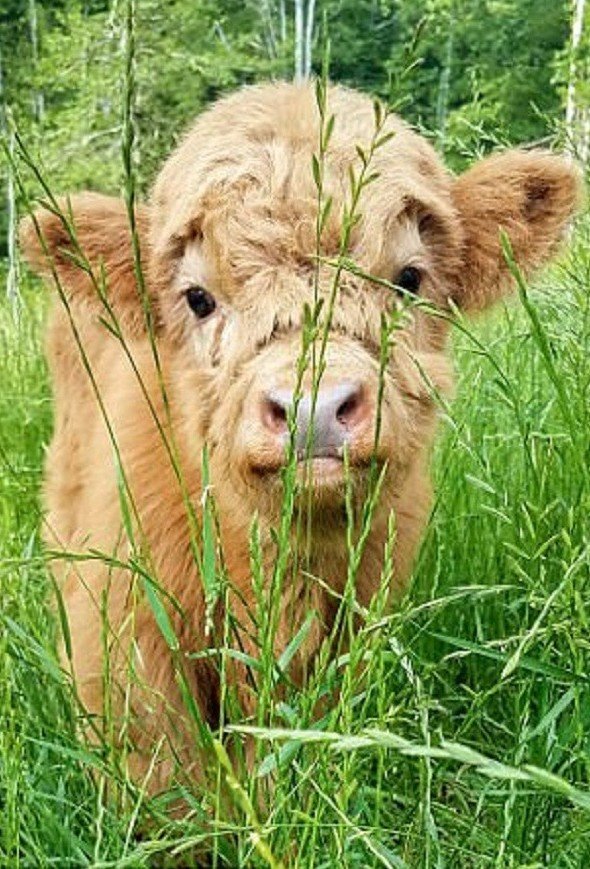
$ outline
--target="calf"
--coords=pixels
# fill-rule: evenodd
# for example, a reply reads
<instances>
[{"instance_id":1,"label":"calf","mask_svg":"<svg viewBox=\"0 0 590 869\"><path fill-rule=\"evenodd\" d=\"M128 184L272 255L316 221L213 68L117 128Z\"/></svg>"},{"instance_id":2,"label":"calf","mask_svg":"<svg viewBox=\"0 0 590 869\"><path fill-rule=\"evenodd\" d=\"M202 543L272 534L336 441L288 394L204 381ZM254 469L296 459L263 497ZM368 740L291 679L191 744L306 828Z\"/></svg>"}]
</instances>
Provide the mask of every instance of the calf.
<instances>
[{"instance_id":1,"label":"calf","mask_svg":"<svg viewBox=\"0 0 590 869\"><path fill-rule=\"evenodd\" d=\"M47 348L55 392L55 429L46 464L47 544L63 553L87 554L75 560L63 555L55 563L71 634L70 663L81 699L98 724L107 705L115 719L131 709L132 773L142 779L154 759L155 745L163 734L172 748L160 749L151 773L151 790L165 787L177 763L193 776L201 769L177 671L205 720L214 725L219 717L219 677L206 650L221 641L226 605L235 617L231 643L251 657L258 656L249 531L257 516L265 576L271 577L277 545L270 531L284 521L284 469L291 444L295 501L305 513L305 559L297 555L295 519L274 640L278 656L313 609L317 615L291 665L291 677L298 682L332 626L347 574L346 515L364 501L376 468L383 484L355 579L356 599L367 606L378 587L390 515L396 522L392 598L405 587L432 499L427 467L436 422L435 394L449 390L448 316L454 305L465 313L486 308L510 286L510 276L500 247L499 228L505 229L519 265L528 272L553 254L580 196L578 173L569 161L543 152L512 151L485 159L457 178L446 171L432 147L395 116L384 117L367 97L340 87L328 88L327 105L335 121L321 165L311 172L322 125L312 85L275 84L243 89L203 113L162 168L149 202L134 211L137 245L132 240L126 208L121 200L93 193L76 194L63 205L63 216L45 209L23 223L22 246L31 264L59 284L60 296L50 319ZM213 496L229 591L208 613L201 557L203 490ZM256 683L238 654L226 670L246 716L256 709ZM316 374L304 365L303 333L313 328L317 319ZM400 320L383 364L383 318ZM355 216L350 214L351 184L362 189ZM318 198L332 206L318 224ZM143 569L159 584L136 582ZM355 268L334 266L344 253ZM137 270L139 252L143 263L143 292ZM203 479L203 446L207 447L207 481ZM102 696L108 664L109 697Z\"/></svg>"}]
</instances>

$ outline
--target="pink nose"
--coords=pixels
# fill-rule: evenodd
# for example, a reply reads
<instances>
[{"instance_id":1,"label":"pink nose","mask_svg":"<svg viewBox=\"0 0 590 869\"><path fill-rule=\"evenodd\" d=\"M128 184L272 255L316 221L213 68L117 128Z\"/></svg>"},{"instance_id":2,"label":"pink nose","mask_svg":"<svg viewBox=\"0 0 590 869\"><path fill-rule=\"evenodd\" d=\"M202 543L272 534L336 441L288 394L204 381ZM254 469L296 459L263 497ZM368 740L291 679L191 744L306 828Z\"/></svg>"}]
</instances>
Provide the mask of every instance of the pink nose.
<instances>
[{"instance_id":1,"label":"pink nose","mask_svg":"<svg viewBox=\"0 0 590 869\"><path fill-rule=\"evenodd\" d=\"M365 428L370 412L370 407L366 395L366 390L359 382L344 382L333 386L320 387L312 410L312 394L306 393L301 397L297 406L296 421L296 448L299 456L304 456L310 437L311 439L310 456L315 457L341 456L345 444L352 441L361 428ZM286 390L270 390L262 399L262 420L266 429L275 435L280 435L286 444L288 438L288 415L293 403L292 393Z\"/></svg>"}]
</instances>

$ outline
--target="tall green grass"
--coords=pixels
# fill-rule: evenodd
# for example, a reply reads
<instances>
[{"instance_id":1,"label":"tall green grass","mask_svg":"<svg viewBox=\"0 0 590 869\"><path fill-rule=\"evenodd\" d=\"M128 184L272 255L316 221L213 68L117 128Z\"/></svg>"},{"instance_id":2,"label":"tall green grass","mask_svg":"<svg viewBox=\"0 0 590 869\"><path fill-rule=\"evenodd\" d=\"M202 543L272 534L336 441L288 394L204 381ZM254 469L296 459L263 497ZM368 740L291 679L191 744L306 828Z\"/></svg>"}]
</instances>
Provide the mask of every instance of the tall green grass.
<instances>
[{"instance_id":1,"label":"tall green grass","mask_svg":"<svg viewBox=\"0 0 590 869\"><path fill-rule=\"evenodd\" d=\"M572 252L529 290L485 320L454 332L459 394L452 405L441 408L441 433L433 459L437 498L409 595L394 613L385 613L377 600L349 650L322 671L324 680L340 684L341 694L332 713L318 723L311 713L322 687L313 680L258 720L259 772L274 771L275 787L261 804L239 764L229 762L217 737L213 746L225 785L233 787L233 800L218 800L219 788L185 795L194 809L182 820L170 819L163 800L148 800L128 785L128 799L117 806L106 794L110 759L105 749L85 746L75 726L79 712L55 656L55 619L47 605L52 593L39 543L38 493L44 447L50 435L51 404L40 344L45 298L37 284L24 286L24 306L19 319L5 302L0 309L0 725L0 861L6 866L111 866L191 865L205 834L217 865L354 866L585 866L590 857L588 596L590 575L589 508L590 325L588 227L583 222L575 235ZM277 668L269 653L261 655L261 682L271 694ZM235 718L226 730L252 729Z\"/></svg>"},{"instance_id":2,"label":"tall green grass","mask_svg":"<svg viewBox=\"0 0 590 869\"><path fill-rule=\"evenodd\" d=\"M441 406L441 436L432 460L438 494L410 593L393 613L385 608L395 530L393 520L384 554L381 587L368 611L360 611L354 595L355 573L379 488L379 469L373 468L371 492L357 522L349 496L348 572L333 637L322 649L303 689L290 684L287 671L314 618L312 611L277 661L272 652L282 585L289 578L290 532L297 510L294 448L284 473L285 505L277 536L277 560L270 575L264 575L258 526L251 533L252 580L255 592L256 659L236 649L236 625L229 605L233 591L218 544L216 506L209 492L198 517L187 499L187 515L210 613L220 599L227 606L221 635L211 638L221 675L221 724L208 729L187 691L185 700L208 772L202 785L178 778L174 792L151 799L127 777L125 745L113 746L109 704L105 704L104 738L91 747L82 738L83 711L55 653L59 611L39 540L39 487L44 446L50 437L51 401L40 345L45 298L37 283L25 282L20 317L5 301L0 308L0 801L0 859L6 866L191 866L206 851L213 866L390 867L586 866L590 800L588 788L588 652L589 506L590 321L588 224L582 223L570 254L531 292L515 269L519 296L484 323L459 323L454 336L459 382L457 402ZM317 390L334 305L362 190L372 179L370 156L382 139L383 113L376 107L374 139L352 178L331 293L308 308L298 372L311 365ZM145 596L175 660L181 687L186 663L174 636L165 593L153 572L123 468L119 467L122 520L132 546L127 564L137 597ZM125 193L132 229L134 200L134 2L126 3L122 156L126 178ZM330 208L323 191L323 161L332 128L323 76L317 89L322 131L313 170L318 192L317 243ZM255 720L244 721L225 672L235 658L248 665L259 699ZM129 352L109 305L101 274L93 277L106 324ZM58 203L19 139L20 157L53 209ZM385 366L398 320L383 321L382 361ZM254 775L243 764L243 739L256 740ZM180 820L169 813L170 801L181 797L188 810ZM134 233L134 253L141 290L140 248ZM166 447L176 468L177 454L172 435ZM142 291L146 323L150 323L149 301ZM74 239L76 258L88 269ZM202 470L207 483L207 451Z\"/></svg>"}]
</instances>

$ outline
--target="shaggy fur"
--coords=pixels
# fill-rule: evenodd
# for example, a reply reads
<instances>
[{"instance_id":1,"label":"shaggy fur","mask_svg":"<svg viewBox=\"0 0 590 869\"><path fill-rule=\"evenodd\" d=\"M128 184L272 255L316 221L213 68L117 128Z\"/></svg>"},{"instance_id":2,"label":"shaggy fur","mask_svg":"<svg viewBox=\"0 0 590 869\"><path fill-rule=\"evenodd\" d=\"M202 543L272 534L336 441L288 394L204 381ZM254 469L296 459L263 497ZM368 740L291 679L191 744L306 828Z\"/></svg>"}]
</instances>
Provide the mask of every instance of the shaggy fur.
<instances>
[{"instance_id":1,"label":"shaggy fur","mask_svg":"<svg viewBox=\"0 0 590 869\"><path fill-rule=\"evenodd\" d=\"M206 442L227 567L234 589L230 602L239 626L235 644L255 657L248 537L253 515L259 517L268 576L275 556L270 530L280 518L282 449L261 422L260 404L269 389L293 390L305 303L313 302L317 194L310 166L320 138L313 86L283 84L248 88L220 101L199 118L158 176L149 205L139 207L136 218L156 339L157 363L147 335L125 207L121 201L87 192L69 200L78 244L97 277L104 268L110 301L126 344L104 326L105 307L62 219L44 210L22 227L22 247L35 269L58 278L64 292L51 317L47 347L55 388L55 431L46 462L47 543L73 553L95 551L114 557L110 568L100 559L59 563L58 570L71 631L73 671L82 700L99 724L104 711L103 680L105 643L116 689L108 699L116 716L126 705L133 710L134 775L144 776L160 735L165 734L188 775L199 775L200 763L173 668L180 658L193 695L206 719L215 724L219 712L218 677L210 662L183 657L208 647L203 586L193 557L187 502L198 510L202 500L201 453ZM579 199L579 175L569 161L546 153L511 151L482 161L457 179L448 173L429 144L394 116L385 125L394 135L377 150L371 168L379 177L364 190L349 253L364 271L394 281L407 265L421 270L421 295L444 310L451 300L466 311L484 309L509 288L509 275L500 250L499 227L508 231L519 264L526 271L545 262L560 240ZM435 429L433 390L450 391L445 321L415 309L399 332L385 376L382 431L376 454L386 468L384 488L357 578L357 598L366 605L377 588L389 515L394 510L397 526L393 598L404 588L432 500L426 465ZM292 562L275 643L279 654L312 607L319 616L292 666L291 676L299 681L334 619L334 598L308 575L341 592L347 569L342 484L320 476L312 483L313 511L306 563ZM368 421L351 442L350 455L357 499L362 498L374 437L381 315L397 301L392 291L344 273L328 341L325 380L329 387L352 377L361 385ZM375 129L372 100L336 86L328 91L329 109L336 119L325 167L325 195L334 199L320 247L327 257L338 253L342 209L349 195L349 166L360 167L356 146L368 147ZM179 640L180 654L173 657L125 562L138 548L174 604L167 608ZM253 714L257 700L252 675L235 662L229 672L246 715ZM186 290L202 285L217 299L217 311L201 323L186 303ZM115 442L132 499L131 520L123 522ZM151 776L150 789L164 788L174 765L166 749ZM328 296L334 271L320 267L320 294ZM105 607L111 632L102 637Z\"/></svg>"}]
</instances>

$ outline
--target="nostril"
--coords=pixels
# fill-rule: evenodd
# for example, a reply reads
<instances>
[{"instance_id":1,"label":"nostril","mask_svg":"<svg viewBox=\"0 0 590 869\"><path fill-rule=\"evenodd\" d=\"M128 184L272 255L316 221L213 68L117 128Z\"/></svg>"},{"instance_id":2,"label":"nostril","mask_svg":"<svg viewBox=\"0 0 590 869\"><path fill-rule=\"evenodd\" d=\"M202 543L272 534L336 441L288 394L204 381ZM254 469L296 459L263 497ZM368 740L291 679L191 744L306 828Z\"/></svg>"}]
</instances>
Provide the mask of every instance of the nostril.
<instances>
[{"instance_id":1,"label":"nostril","mask_svg":"<svg viewBox=\"0 0 590 869\"><path fill-rule=\"evenodd\" d=\"M342 402L337 411L336 416L339 422L346 424L349 419L354 416L358 403L357 396L354 396Z\"/></svg>"},{"instance_id":2,"label":"nostril","mask_svg":"<svg viewBox=\"0 0 590 869\"><path fill-rule=\"evenodd\" d=\"M266 428L277 434L281 434L287 431L288 426L287 421L287 406L280 401L267 395L263 400L262 405L262 421Z\"/></svg>"},{"instance_id":3,"label":"nostril","mask_svg":"<svg viewBox=\"0 0 590 869\"><path fill-rule=\"evenodd\" d=\"M336 412L336 418L339 423L346 428L352 428L359 424L367 414L368 410L367 403L361 388L357 388L343 399L339 405Z\"/></svg>"},{"instance_id":4,"label":"nostril","mask_svg":"<svg viewBox=\"0 0 590 869\"><path fill-rule=\"evenodd\" d=\"M286 410L282 405L275 401L269 399L268 406L268 411L273 421L278 425L286 424L287 420L287 414Z\"/></svg>"}]
</instances>

